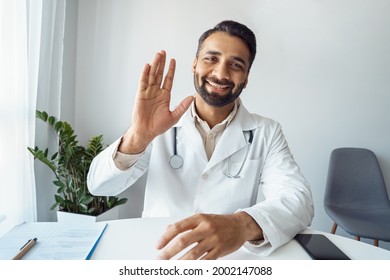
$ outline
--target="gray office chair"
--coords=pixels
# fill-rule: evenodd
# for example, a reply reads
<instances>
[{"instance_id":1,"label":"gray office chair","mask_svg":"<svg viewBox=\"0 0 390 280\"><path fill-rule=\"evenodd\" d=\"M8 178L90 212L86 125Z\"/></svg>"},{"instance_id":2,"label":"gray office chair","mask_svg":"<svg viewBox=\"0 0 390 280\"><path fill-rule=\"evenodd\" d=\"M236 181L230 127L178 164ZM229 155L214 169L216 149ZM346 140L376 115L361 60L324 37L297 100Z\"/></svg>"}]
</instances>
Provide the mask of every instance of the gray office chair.
<instances>
[{"instance_id":1,"label":"gray office chair","mask_svg":"<svg viewBox=\"0 0 390 280\"><path fill-rule=\"evenodd\" d=\"M359 148L340 148L335 150L331 153L328 172L324 202L325 211L334 222L331 233L335 233L338 225L348 233L355 236L356 241L362 238L374 239L374 245L378 246L378 240L386 241L390 241L390 203L382 173L377 159L374 153L370 150Z\"/></svg>"}]
</instances>

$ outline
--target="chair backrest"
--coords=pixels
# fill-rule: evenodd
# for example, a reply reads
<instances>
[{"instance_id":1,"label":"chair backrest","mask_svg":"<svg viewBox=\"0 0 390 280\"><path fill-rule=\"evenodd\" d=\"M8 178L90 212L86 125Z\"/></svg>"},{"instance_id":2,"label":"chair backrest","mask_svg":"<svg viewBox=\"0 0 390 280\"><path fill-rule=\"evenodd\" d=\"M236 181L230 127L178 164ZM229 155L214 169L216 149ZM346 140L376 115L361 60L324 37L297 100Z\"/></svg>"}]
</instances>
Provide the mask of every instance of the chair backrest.
<instances>
[{"instance_id":1,"label":"chair backrest","mask_svg":"<svg viewBox=\"0 0 390 280\"><path fill-rule=\"evenodd\" d=\"M368 209L389 208L390 204L385 183L383 177L377 158L373 152L367 149L357 148L338 148L331 153L328 172L324 202L325 206L330 206L348 209Z\"/></svg>"}]
</instances>

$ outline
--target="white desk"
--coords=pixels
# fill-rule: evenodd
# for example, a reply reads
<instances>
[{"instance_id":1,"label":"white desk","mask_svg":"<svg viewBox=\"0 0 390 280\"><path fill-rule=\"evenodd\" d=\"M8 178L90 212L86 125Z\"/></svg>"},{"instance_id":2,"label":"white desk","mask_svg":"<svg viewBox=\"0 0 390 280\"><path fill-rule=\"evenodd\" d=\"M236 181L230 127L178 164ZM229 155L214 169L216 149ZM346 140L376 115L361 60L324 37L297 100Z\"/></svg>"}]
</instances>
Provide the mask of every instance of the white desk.
<instances>
[{"instance_id":1,"label":"white desk","mask_svg":"<svg viewBox=\"0 0 390 280\"><path fill-rule=\"evenodd\" d=\"M92 256L92 259L117 260L154 260L158 256L159 251L155 249L155 244L164 231L167 225L179 220L178 218L145 218L141 219L129 219L110 221L106 230ZM359 259L364 260L373 259L380 260L378 259L390 260L390 251L351 239L318 231L307 230L303 233L320 233L325 235L348 256L352 259ZM250 260L260 259L271 260L289 260L293 259L298 260L307 260L311 258L309 256L294 239L268 256L264 257L257 256L249 252L243 247L231 254L221 259Z\"/></svg>"}]
</instances>

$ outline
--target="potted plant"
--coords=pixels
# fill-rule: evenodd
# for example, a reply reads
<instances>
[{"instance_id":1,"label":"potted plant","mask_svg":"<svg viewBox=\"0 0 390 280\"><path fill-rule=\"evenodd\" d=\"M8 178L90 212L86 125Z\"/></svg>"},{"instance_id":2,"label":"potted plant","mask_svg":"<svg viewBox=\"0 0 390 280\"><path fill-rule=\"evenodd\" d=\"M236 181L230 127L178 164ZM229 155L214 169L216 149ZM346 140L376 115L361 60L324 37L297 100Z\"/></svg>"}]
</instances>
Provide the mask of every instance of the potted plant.
<instances>
[{"instance_id":1,"label":"potted plant","mask_svg":"<svg viewBox=\"0 0 390 280\"><path fill-rule=\"evenodd\" d=\"M58 150L50 155L47 147L44 151L38 147L33 148L29 147L27 148L35 158L39 160L51 169L55 176L55 180L53 182L57 189L55 196L55 202L50 209L59 209L57 213L64 212L94 216L98 216L119 205L126 203L127 199L114 196L107 197L103 196L93 196L89 191L87 187L87 175L93 158L103 150L102 135L92 137L89 141L86 147L79 145L78 141L73 129L70 124L64 121L56 120L55 116L50 116L44 111L36 110L36 117L44 122L52 128L57 136L58 140Z\"/></svg>"}]
</instances>

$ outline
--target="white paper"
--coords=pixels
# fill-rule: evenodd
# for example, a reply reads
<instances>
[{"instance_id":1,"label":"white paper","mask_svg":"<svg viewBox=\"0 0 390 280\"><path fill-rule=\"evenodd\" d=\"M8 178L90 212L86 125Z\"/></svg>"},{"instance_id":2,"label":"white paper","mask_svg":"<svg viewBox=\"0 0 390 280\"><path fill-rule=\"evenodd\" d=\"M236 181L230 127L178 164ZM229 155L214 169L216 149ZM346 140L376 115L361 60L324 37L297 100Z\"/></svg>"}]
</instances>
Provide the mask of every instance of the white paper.
<instances>
[{"instance_id":1,"label":"white paper","mask_svg":"<svg viewBox=\"0 0 390 280\"><path fill-rule=\"evenodd\" d=\"M12 259L19 251L24 244L30 239L37 238L37 243L24 255L22 259L29 260L79 260L88 259L90 255L93 251L105 229L108 223L54 223L49 222L45 223L26 223L18 225L0 239L0 259L6 260Z\"/></svg>"}]
</instances>

